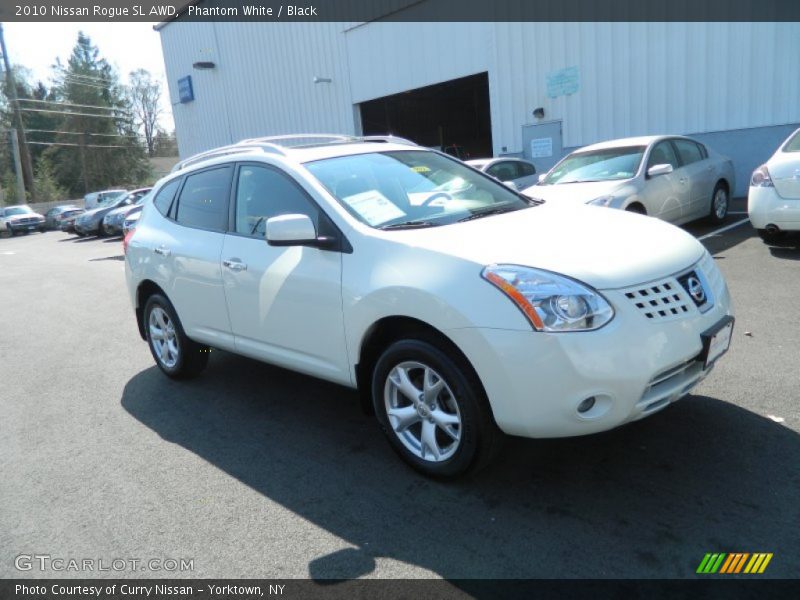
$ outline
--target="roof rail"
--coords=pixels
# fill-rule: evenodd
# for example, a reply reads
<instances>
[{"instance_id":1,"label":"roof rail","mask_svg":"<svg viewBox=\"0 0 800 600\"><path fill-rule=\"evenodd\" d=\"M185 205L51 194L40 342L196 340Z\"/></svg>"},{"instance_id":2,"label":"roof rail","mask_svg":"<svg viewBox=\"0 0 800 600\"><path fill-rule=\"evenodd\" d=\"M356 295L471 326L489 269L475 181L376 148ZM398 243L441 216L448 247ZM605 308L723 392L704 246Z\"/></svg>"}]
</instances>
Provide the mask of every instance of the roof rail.
<instances>
[{"instance_id":1,"label":"roof rail","mask_svg":"<svg viewBox=\"0 0 800 600\"><path fill-rule=\"evenodd\" d=\"M256 140L245 140L238 143L217 148L196 154L178 162L171 170L172 173L186 168L191 165L218 157L258 150L267 153L285 155L284 151L279 145L275 144L260 142Z\"/></svg>"},{"instance_id":2,"label":"roof rail","mask_svg":"<svg viewBox=\"0 0 800 600\"><path fill-rule=\"evenodd\" d=\"M393 143L412 146L417 146L417 144L407 139L391 135L352 136L335 134L294 134L244 139L236 143L213 149L190 156L174 165L170 172L176 172L194 164L215 158L235 154L255 151L286 156L286 150L295 147L364 142L387 143Z\"/></svg>"}]
</instances>

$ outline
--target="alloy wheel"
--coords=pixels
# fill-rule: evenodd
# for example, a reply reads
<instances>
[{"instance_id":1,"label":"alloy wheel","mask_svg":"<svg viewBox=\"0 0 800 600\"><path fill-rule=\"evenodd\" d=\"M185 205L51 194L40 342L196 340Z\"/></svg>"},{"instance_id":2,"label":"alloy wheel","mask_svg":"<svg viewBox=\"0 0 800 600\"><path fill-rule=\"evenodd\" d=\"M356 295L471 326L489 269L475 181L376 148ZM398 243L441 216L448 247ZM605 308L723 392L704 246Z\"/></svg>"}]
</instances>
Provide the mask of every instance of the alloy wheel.
<instances>
[{"instance_id":1,"label":"alloy wheel","mask_svg":"<svg viewBox=\"0 0 800 600\"><path fill-rule=\"evenodd\" d=\"M720 220L724 219L727 213L727 206L728 202L727 197L727 192L722 188L718 188L714 196L713 205L715 217Z\"/></svg>"},{"instance_id":2,"label":"alloy wheel","mask_svg":"<svg viewBox=\"0 0 800 600\"><path fill-rule=\"evenodd\" d=\"M391 429L404 446L415 456L425 461L436 462L446 461L454 455L460 445L462 433L462 418L457 401L450 387L441 375L429 366L417 361L405 361L395 366L387 376L384 388L384 399L386 412Z\"/></svg>"},{"instance_id":3,"label":"alloy wheel","mask_svg":"<svg viewBox=\"0 0 800 600\"><path fill-rule=\"evenodd\" d=\"M165 310L159 306L155 306L150 312L149 321L149 334L150 342L156 356L165 368L171 369L175 367L179 359L180 349L174 324Z\"/></svg>"}]
</instances>

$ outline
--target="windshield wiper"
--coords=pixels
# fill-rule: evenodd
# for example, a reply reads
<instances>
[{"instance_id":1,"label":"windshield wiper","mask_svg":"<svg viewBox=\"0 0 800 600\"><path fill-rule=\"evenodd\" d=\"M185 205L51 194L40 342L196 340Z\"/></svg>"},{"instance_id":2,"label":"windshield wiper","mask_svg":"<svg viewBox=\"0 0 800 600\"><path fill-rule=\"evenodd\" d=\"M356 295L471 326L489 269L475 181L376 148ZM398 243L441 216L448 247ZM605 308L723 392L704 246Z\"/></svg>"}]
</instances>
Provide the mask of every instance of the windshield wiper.
<instances>
[{"instance_id":1,"label":"windshield wiper","mask_svg":"<svg viewBox=\"0 0 800 600\"><path fill-rule=\"evenodd\" d=\"M471 214L458 220L457 222L463 222L472 220L488 216L510 212L513 212L521 208L505 207L503 208L491 208L477 212Z\"/></svg>"},{"instance_id":2,"label":"windshield wiper","mask_svg":"<svg viewBox=\"0 0 800 600\"><path fill-rule=\"evenodd\" d=\"M426 220L414 220L410 221L385 225L378 228L381 230L387 230L410 229L432 227L438 226L441 224Z\"/></svg>"}]
</instances>

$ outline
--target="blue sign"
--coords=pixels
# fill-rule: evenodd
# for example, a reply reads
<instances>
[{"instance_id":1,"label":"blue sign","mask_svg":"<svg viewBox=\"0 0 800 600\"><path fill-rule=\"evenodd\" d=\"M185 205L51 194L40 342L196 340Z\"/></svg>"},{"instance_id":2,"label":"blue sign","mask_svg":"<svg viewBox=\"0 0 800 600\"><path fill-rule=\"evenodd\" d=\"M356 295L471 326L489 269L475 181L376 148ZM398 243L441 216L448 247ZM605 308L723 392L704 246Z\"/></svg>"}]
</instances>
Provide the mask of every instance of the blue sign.
<instances>
[{"instance_id":1,"label":"blue sign","mask_svg":"<svg viewBox=\"0 0 800 600\"><path fill-rule=\"evenodd\" d=\"M547 93L548 97L553 98L564 95L570 95L576 93L579 89L579 71L577 65L551 72L546 75Z\"/></svg>"},{"instance_id":2,"label":"blue sign","mask_svg":"<svg viewBox=\"0 0 800 600\"><path fill-rule=\"evenodd\" d=\"M193 101L194 99L193 89L191 76L186 76L179 79L178 82L178 86L179 98L181 103L187 103Z\"/></svg>"}]
</instances>

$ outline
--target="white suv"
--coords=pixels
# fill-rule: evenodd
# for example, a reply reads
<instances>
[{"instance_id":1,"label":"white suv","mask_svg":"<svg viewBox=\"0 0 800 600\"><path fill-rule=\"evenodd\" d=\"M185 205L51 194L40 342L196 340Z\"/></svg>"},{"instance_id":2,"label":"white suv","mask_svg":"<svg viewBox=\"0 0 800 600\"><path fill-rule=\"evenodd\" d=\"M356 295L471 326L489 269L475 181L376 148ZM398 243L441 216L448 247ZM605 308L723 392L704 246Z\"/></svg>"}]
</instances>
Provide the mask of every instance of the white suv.
<instances>
[{"instance_id":1,"label":"white suv","mask_svg":"<svg viewBox=\"0 0 800 600\"><path fill-rule=\"evenodd\" d=\"M529 437L561 437L599 432L648 416L685 395L706 376L730 342L733 324L728 289L712 257L692 235L656 219L589 206L563 207L533 201L451 157L396 138L351 138L340 136L298 136L249 140L187 159L157 184L136 228L126 238L126 275L139 326L161 371L172 377L196 376L207 364L209 347L230 351L361 390L365 407L374 411L392 446L409 464L429 475L452 476L485 464L504 433Z\"/></svg>"}]
</instances>

